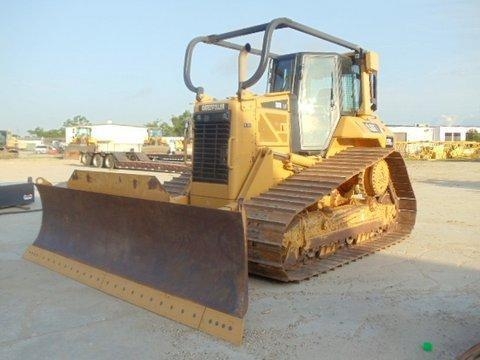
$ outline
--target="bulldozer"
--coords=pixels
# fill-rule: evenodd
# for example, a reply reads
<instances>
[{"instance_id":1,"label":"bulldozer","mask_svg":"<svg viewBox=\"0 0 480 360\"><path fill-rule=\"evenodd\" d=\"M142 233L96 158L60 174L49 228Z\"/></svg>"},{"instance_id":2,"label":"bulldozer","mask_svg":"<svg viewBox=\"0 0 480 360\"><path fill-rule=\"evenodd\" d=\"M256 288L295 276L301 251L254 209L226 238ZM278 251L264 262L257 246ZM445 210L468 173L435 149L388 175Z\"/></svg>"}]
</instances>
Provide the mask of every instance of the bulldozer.
<instances>
[{"instance_id":1,"label":"bulldozer","mask_svg":"<svg viewBox=\"0 0 480 360\"><path fill-rule=\"evenodd\" d=\"M248 301L248 273L283 282L298 282L332 270L399 242L410 233L415 223L416 202L403 157L393 147L393 136L376 114L377 96L378 55L357 45L286 18L278 18L267 23L224 33L193 38L186 49L183 73L186 87L196 94L192 123L193 141L192 171L162 184L153 176L75 170L66 185L52 185L44 178L36 179L43 206L43 219L38 237L25 253L25 258L107 293L164 316L236 344L242 343ZM207 94L203 87L194 85L191 76L191 65L195 46L201 43L226 48L238 53L238 86L236 95L219 100ZM296 31L347 50L343 53L323 52L274 53L271 49L272 36L278 30ZM230 40L258 33L264 37L260 48ZM260 95L248 90L266 75L268 84L267 92ZM258 67L248 72L248 56L258 56Z\"/></svg>"}]
</instances>

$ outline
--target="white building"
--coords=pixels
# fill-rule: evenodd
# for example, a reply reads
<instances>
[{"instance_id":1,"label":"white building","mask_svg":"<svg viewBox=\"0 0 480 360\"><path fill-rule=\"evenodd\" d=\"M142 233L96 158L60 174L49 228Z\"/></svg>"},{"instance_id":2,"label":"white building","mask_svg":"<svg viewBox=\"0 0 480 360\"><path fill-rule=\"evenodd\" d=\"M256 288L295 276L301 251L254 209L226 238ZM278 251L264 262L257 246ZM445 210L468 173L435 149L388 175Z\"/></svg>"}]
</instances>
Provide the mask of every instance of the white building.
<instances>
[{"instance_id":1,"label":"white building","mask_svg":"<svg viewBox=\"0 0 480 360\"><path fill-rule=\"evenodd\" d=\"M473 129L480 133L480 127L474 126L432 126L420 124L418 124L411 126L406 126L388 125L389 129L394 133L395 141L405 141L409 142L424 141L465 141L467 132L472 129Z\"/></svg>"},{"instance_id":2,"label":"white building","mask_svg":"<svg viewBox=\"0 0 480 360\"><path fill-rule=\"evenodd\" d=\"M478 132L480 132L480 127L474 127L452 126L439 126L434 128L434 141L466 141L466 135L469 130L474 129Z\"/></svg>"},{"instance_id":3,"label":"white building","mask_svg":"<svg viewBox=\"0 0 480 360\"><path fill-rule=\"evenodd\" d=\"M414 126L403 126L389 125L388 127L394 134L395 140L396 142L401 141L406 141L410 142L417 141L434 141L434 128L424 125L420 125L418 124Z\"/></svg>"}]
</instances>

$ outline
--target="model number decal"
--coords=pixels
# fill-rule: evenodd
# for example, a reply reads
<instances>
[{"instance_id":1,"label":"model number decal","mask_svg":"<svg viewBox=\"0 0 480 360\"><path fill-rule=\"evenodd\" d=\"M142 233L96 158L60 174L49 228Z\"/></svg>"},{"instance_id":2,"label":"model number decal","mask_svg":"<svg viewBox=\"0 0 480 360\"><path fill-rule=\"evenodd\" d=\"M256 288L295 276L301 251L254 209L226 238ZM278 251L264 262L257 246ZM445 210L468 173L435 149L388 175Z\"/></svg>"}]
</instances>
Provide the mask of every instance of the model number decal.
<instances>
[{"instance_id":1,"label":"model number decal","mask_svg":"<svg viewBox=\"0 0 480 360\"><path fill-rule=\"evenodd\" d=\"M281 110L288 110L288 104L287 100L282 100L278 101L272 101L264 102L260 105L264 108L267 108Z\"/></svg>"}]
</instances>

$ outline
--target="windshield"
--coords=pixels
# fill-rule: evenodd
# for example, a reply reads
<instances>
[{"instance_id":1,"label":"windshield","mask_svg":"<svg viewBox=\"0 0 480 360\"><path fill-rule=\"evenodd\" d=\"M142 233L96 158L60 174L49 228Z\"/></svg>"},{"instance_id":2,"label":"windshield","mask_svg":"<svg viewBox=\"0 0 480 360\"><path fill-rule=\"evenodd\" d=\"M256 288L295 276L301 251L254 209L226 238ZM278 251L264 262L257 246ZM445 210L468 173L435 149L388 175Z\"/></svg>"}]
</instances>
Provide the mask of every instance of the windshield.
<instances>
[{"instance_id":1,"label":"windshield","mask_svg":"<svg viewBox=\"0 0 480 360\"><path fill-rule=\"evenodd\" d=\"M342 65L341 96L341 109L342 115L354 115L359 108L360 104L360 67L356 64L352 64L351 60L347 58L342 58L341 61Z\"/></svg>"}]
</instances>

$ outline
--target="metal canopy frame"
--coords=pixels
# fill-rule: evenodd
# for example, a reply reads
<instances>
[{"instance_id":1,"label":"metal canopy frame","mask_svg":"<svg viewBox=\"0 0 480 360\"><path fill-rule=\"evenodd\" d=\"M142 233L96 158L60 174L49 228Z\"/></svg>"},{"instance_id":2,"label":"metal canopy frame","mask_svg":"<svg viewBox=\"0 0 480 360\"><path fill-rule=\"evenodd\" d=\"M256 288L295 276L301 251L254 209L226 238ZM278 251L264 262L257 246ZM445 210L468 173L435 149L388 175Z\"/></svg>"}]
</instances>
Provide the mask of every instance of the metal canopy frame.
<instances>
[{"instance_id":1,"label":"metal canopy frame","mask_svg":"<svg viewBox=\"0 0 480 360\"><path fill-rule=\"evenodd\" d=\"M360 46L291 20L287 18L276 18L268 23L219 34L215 34L197 37L190 41L186 49L184 65L184 81L188 89L200 96L204 91L203 87L198 87L193 84L190 75L192 54L195 47L198 43L202 43L215 45L240 51L246 47L226 40L255 33L264 32L262 49L257 49L251 48L250 53L257 55L261 57L257 68L253 75L248 79L240 83L240 89L246 89L256 84L262 77L267 67L269 59L278 56L270 52L271 42L273 33L276 29L289 28L326 41L349 49L359 53L364 52Z\"/></svg>"}]
</instances>

